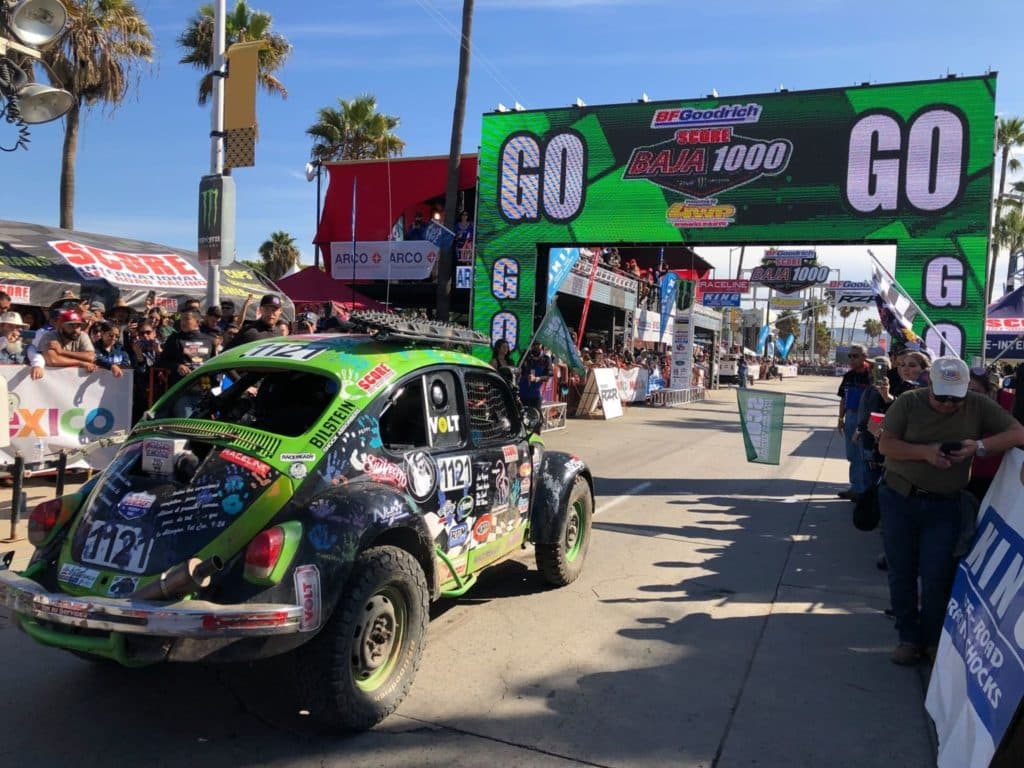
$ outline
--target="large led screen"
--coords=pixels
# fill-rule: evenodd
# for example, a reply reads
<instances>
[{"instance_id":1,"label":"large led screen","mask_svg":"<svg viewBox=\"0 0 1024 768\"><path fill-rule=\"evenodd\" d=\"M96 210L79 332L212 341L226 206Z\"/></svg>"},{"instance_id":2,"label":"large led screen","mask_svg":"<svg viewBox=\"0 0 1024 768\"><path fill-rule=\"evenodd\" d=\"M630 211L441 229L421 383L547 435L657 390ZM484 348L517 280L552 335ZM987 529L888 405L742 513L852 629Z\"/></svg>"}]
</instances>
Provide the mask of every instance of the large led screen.
<instances>
[{"instance_id":1,"label":"large led screen","mask_svg":"<svg viewBox=\"0 0 1024 768\"><path fill-rule=\"evenodd\" d=\"M984 282L992 186L995 74L978 77L686 101L672 101L487 114L483 119L479 167L477 247L473 308L473 327L521 349L533 331L538 247L629 243L714 245L896 243L896 277L941 331L947 348L965 357L981 354L984 329ZM943 347L943 339L915 324L933 350Z\"/></svg>"}]
</instances>

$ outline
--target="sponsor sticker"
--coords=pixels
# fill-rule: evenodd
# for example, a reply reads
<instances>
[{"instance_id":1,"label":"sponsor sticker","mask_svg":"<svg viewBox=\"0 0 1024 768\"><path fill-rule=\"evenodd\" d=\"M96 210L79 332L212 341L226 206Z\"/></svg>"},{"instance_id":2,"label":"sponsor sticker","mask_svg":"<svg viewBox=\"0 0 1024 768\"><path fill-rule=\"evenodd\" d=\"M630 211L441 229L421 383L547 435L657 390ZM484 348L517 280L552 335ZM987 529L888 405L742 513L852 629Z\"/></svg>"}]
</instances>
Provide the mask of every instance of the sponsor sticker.
<instances>
[{"instance_id":1,"label":"sponsor sticker","mask_svg":"<svg viewBox=\"0 0 1024 768\"><path fill-rule=\"evenodd\" d=\"M281 453L278 459L283 462L306 462L315 460L316 455L312 453Z\"/></svg>"},{"instance_id":2,"label":"sponsor sticker","mask_svg":"<svg viewBox=\"0 0 1024 768\"><path fill-rule=\"evenodd\" d=\"M490 514L484 514L476 522L473 529L473 537L476 542L481 543L487 541L488 537L492 531L493 526Z\"/></svg>"},{"instance_id":3,"label":"sponsor sticker","mask_svg":"<svg viewBox=\"0 0 1024 768\"><path fill-rule=\"evenodd\" d=\"M270 466L263 462L247 455L231 449L223 449L220 454L221 458L224 460L246 469L255 475L260 478L265 478L270 472Z\"/></svg>"},{"instance_id":4,"label":"sponsor sticker","mask_svg":"<svg viewBox=\"0 0 1024 768\"><path fill-rule=\"evenodd\" d=\"M456 505L456 516L458 520L463 520L471 515L475 506L474 497L469 495L460 498Z\"/></svg>"},{"instance_id":5,"label":"sponsor sticker","mask_svg":"<svg viewBox=\"0 0 1024 768\"><path fill-rule=\"evenodd\" d=\"M508 463L517 461L518 457L518 451L516 447L517 446L507 445L502 447L504 461Z\"/></svg>"},{"instance_id":6,"label":"sponsor sticker","mask_svg":"<svg viewBox=\"0 0 1024 768\"><path fill-rule=\"evenodd\" d=\"M374 392L381 388L394 377L395 373L386 363L380 363L369 372L357 381L357 386L365 392L370 393Z\"/></svg>"},{"instance_id":7,"label":"sponsor sticker","mask_svg":"<svg viewBox=\"0 0 1024 768\"><path fill-rule=\"evenodd\" d=\"M74 586L88 589L93 587L99 575L99 571L71 563L65 563L61 568L58 575L58 580L64 583Z\"/></svg>"},{"instance_id":8,"label":"sponsor sticker","mask_svg":"<svg viewBox=\"0 0 1024 768\"><path fill-rule=\"evenodd\" d=\"M125 495L117 505L117 511L120 516L127 520L132 520L140 518L146 515L152 507L156 500L156 496L145 492L135 492Z\"/></svg>"},{"instance_id":9,"label":"sponsor sticker","mask_svg":"<svg viewBox=\"0 0 1024 768\"><path fill-rule=\"evenodd\" d=\"M432 495L437 483L437 469L432 458L425 451L415 451L406 455L406 472L408 479L408 489L413 498L420 502L424 501Z\"/></svg>"},{"instance_id":10,"label":"sponsor sticker","mask_svg":"<svg viewBox=\"0 0 1024 768\"><path fill-rule=\"evenodd\" d=\"M121 576L113 580L107 592L108 596L115 597L126 597L135 591L139 580L138 577Z\"/></svg>"},{"instance_id":11,"label":"sponsor sticker","mask_svg":"<svg viewBox=\"0 0 1024 768\"><path fill-rule=\"evenodd\" d=\"M302 614L300 620L300 631L305 632L315 631L320 627L322 616L321 587L319 571L316 565L308 564L297 567L294 572L294 581L296 600L302 608Z\"/></svg>"},{"instance_id":12,"label":"sponsor sticker","mask_svg":"<svg viewBox=\"0 0 1024 768\"><path fill-rule=\"evenodd\" d=\"M289 468L289 475L294 479L300 480L306 477L308 470L306 464L299 462L293 462Z\"/></svg>"},{"instance_id":13,"label":"sponsor sticker","mask_svg":"<svg viewBox=\"0 0 1024 768\"><path fill-rule=\"evenodd\" d=\"M462 491L470 486L472 479L472 470L470 458L466 455L446 457L439 460L437 465L440 478L440 486L443 491Z\"/></svg>"},{"instance_id":14,"label":"sponsor sticker","mask_svg":"<svg viewBox=\"0 0 1024 768\"><path fill-rule=\"evenodd\" d=\"M406 472L398 465L372 454L367 454L363 463L363 470L372 480L389 484L404 490L408 484L408 478Z\"/></svg>"},{"instance_id":15,"label":"sponsor sticker","mask_svg":"<svg viewBox=\"0 0 1024 768\"><path fill-rule=\"evenodd\" d=\"M463 522L452 527L449 533L448 544L449 548L454 548L463 546L467 541L469 537L469 527L467 523Z\"/></svg>"},{"instance_id":16,"label":"sponsor sticker","mask_svg":"<svg viewBox=\"0 0 1024 768\"><path fill-rule=\"evenodd\" d=\"M445 416L429 417L428 421L432 435L436 436L442 434L453 433L457 434L460 430L460 415L452 415L450 416Z\"/></svg>"}]
</instances>

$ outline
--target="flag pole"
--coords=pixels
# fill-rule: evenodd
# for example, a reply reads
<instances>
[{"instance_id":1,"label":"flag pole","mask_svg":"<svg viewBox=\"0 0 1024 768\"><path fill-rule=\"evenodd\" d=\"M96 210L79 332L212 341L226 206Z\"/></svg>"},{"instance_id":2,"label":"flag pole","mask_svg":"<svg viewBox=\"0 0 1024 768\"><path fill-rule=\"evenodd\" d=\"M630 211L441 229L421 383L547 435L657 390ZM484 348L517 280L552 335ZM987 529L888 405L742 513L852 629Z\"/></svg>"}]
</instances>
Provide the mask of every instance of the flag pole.
<instances>
[{"instance_id":1,"label":"flag pole","mask_svg":"<svg viewBox=\"0 0 1024 768\"><path fill-rule=\"evenodd\" d=\"M356 225L357 217L357 177L353 175L351 224L352 234L352 261L353 265L352 276L352 280L350 285L351 295L351 301L350 312L355 311L355 284L356 280L357 246ZM388 255L390 267L390 252Z\"/></svg>"},{"instance_id":2,"label":"flag pole","mask_svg":"<svg viewBox=\"0 0 1024 768\"><path fill-rule=\"evenodd\" d=\"M867 252L876 265L891 282L891 283L911 304L914 309L923 319L927 327L934 331L948 349L952 349L950 345L946 342L945 336L938 330L926 314L896 279L877 258L871 249L867 249ZM959 354L955 353L959 359Z\"/></svg>"},{"instance_id":3,"label":"flag pole","mask_svg":"<svg viewBox=\"0 0 1024 768\"><path fill-rule=\"evenodd\" d=\"M586 322L592 297L593 286L596 276L600 256L597 251L592 251L593 255L593 261L591 267L591 272L588 281L584 303L581 316L580 325L577 342L577 349L582 349L582 345L584 340Z\"/></svg>"}]
</instances>

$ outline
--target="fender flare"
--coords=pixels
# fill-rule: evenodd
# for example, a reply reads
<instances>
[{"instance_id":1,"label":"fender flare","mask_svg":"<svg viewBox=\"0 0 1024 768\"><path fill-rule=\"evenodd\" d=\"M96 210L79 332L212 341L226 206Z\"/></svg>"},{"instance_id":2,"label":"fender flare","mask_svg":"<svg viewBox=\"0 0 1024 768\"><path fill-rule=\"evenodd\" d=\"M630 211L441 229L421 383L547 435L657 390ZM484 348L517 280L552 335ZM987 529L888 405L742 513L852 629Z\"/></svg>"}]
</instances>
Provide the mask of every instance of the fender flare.
<instances>
[{"instance_id":1,"label":"fender flare","mask_svg":"<svg viewBox=\"0 0 1024 768\"><path fill-rule=\"evenodd\" d=\"M559 536L559 514L567 502L576 478L583 476L593 497L594 490L593 477L589 467L578 457L560 451L544 451L539 471L534 478L534 494L530 517L530 539L535 544L547 544L555 542Z\"/></svg>"}]
</instances>

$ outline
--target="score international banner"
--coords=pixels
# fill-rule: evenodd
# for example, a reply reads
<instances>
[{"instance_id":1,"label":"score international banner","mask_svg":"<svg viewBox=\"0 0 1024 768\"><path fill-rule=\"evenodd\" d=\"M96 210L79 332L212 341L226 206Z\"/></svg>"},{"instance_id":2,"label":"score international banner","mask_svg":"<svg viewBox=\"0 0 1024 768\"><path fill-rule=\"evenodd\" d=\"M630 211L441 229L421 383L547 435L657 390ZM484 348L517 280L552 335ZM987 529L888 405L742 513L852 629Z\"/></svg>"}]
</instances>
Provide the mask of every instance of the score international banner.
<instances>
[{"instance_id":1,"label":"score international banner","mask_svg":"<svg viewBox=\"0 0 1024 768\"><path fill-rule=\"evenodd\" d=\"M935 722L939 743L938 768L984 768L989 765L1024 696L1024 486L1024 450L1012 449L1005 456L981 507L972 549L959 564L926 697L926 708Z\"/></svg>"},{"instance_id":2,"label":"score international banner","mask_svg":"<svg viewBox=\"0 0 1024 768\"><path fill-rule=\"evenodd\" d=\"M132 371L126 371L123 377L115 379L109 371L101 370L89 374L78 368L47 368L43 379L32 380L28 366L0 365L0 373L8 383L10 447L0 449L0 463L13 464L15 452L20 452L30 467L55 458L60 450L75 451L90 443L131 427L133 380ZM106 466L117 447L106 447L89 454L84 460L92 467Z\"/></svg>"},{"instance_id":3,"label":"score international banner","mask_svg":"<svg viewBox=\"0 0 1024 768\"><path fill-rule=\"evenodd\" d=\"M472 320L474 328L521 349L533 332L537 275L546 276L547 249L619 242L654 245L751 245L777 241L802 247L820 243L896 243L895 276L963 359L982 354L985 270L993 177L993 134L996 75L796 92L485 114L482 122ZM920 320L916 329L933 349L940 346Z\"/></svg>"},{"instance_id":4,"label":"score international banner","mask_svg":"<svg viewBox=\"0 0 1024 768\"><path fill-rule=\"evenodd\" d=\"M748 462L779 465L781 455L781 439L783 430L786 395L781 393L759 392L739 387L736 391L743 437Z\"/></svg>"}]
</instances>

